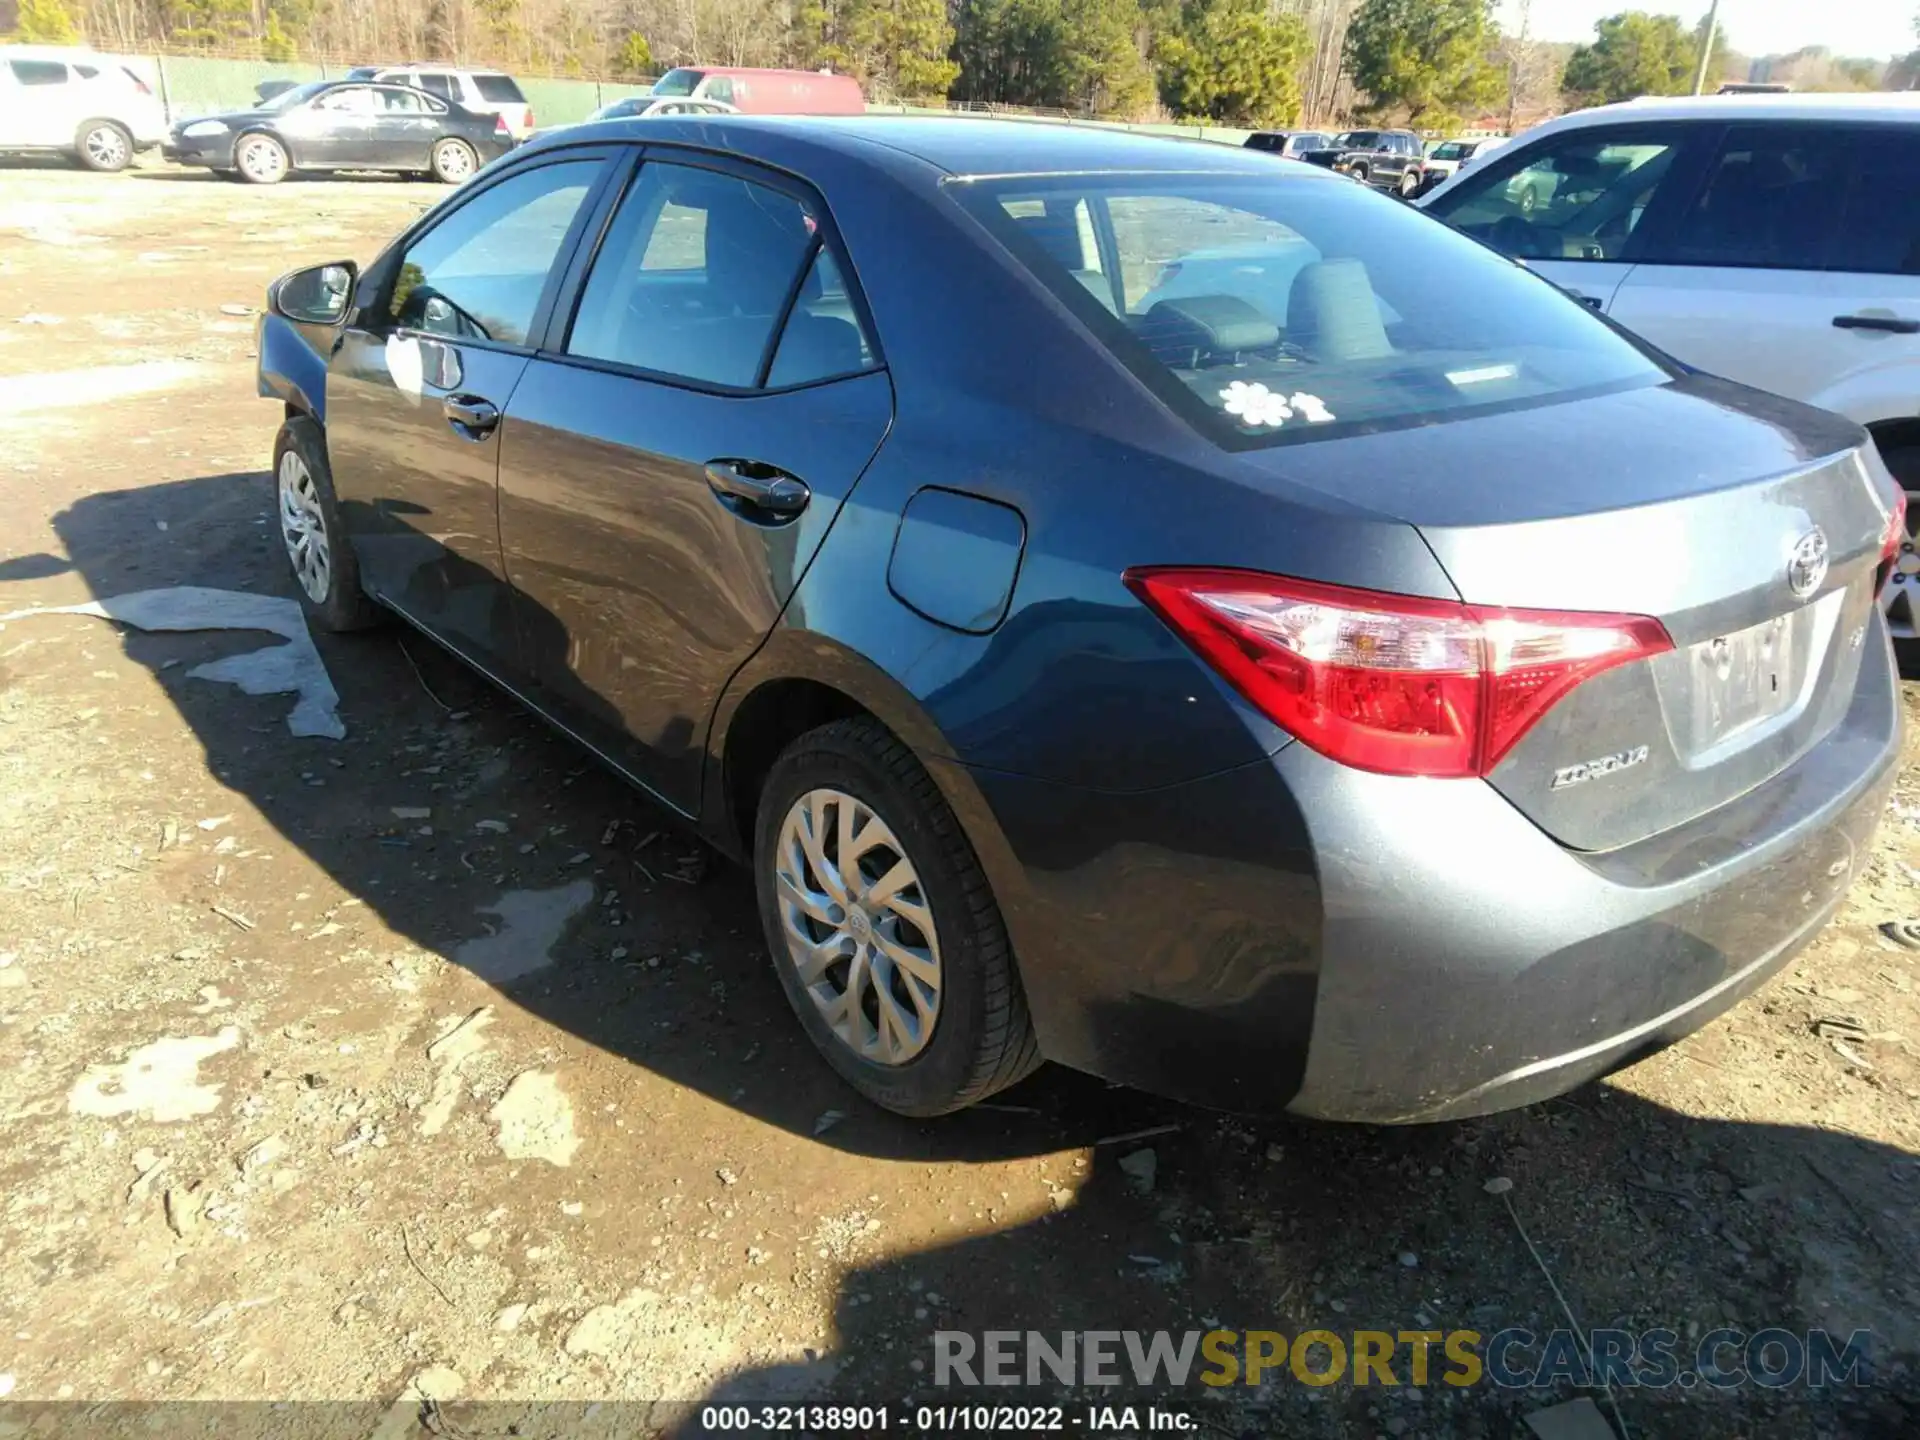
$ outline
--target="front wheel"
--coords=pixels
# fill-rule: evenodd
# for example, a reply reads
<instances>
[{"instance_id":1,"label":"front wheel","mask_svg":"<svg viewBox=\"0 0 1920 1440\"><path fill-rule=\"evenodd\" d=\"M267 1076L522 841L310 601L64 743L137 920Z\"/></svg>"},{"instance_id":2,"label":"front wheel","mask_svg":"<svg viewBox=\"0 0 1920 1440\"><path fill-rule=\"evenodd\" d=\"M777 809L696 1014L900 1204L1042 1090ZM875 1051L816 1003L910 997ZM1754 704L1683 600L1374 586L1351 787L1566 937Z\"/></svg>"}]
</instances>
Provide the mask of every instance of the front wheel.
<instances>
[{"instance_id":1,"label":"front wheel","mask_svg":"<svg viewBox=\"0 0 1920 1440\"><path fill-rule=\"evenodd\" d=\"M81 164L91 171L110 173L125 169L132 162L133 144L130 133L116 121L96 120L82 126L77 136L76 154Z\"/></svg>"},{"instance_id":2,"label":"front wheel","mask_svg":"<svg viewBox=\"0 0 1920 1440\"><path fill-rule=\"evenodd\" d=\"M330 472L324 433L314 421L303 416L290 419L282 426L275 448L276 507L285 551L305 609L321 627L336 633L364 629L379 623L383 614L362 590L355 557L342 524Z\"/></svg>"},{"instance_id":3,"label":"front wheel","mask_svg":"<svg viewBox=\"0 0 1920 1440\"><path fill-rule=\"evenodd\" d=\"M1356 165L1351 168L1349 173L1352 178L1363 184L1370 183L1370 171L1366 165Z\"/></svg>"},{"instance_id":4,"label":"front wheel","mask_svg":"<svg viewBox=\"0 0 1920 1440\"><path fill-rule=\"evenodd\" d=\"M236 171L245 182L256 184L274 184L285 178L291 168L287 150L270 135L256 133L243 136L236 145L234 158Z\"/></svg>"},{"instance_id":5,"label":"front wheel","mask_svg":"<svg viewBox=\"0 0 1920 1440\"><path fill-rule=\"evenodd\" d=\"M449 138L438 141L431 153L432 175L442 183L457 185L470 178L478 168L477 155L472 146L461 140Z\"/></svg>"},{"instance_id":6,"label":"front wheel","mask_svg":"<svg viewBox=\"0 0 1920 1440\"><path fill-rule=\"evenodd\" d=\"M973 849L931 778L910 751L877 721L861 718L837 722L801 736L776 761L760 796L754 863L763 926L783 988L804 1030L831 1067L867 1098L900 1115L923 1117L954 1112L1030 1074L1040 1060L1002 917Z\"/></svg>"}]
</instances>

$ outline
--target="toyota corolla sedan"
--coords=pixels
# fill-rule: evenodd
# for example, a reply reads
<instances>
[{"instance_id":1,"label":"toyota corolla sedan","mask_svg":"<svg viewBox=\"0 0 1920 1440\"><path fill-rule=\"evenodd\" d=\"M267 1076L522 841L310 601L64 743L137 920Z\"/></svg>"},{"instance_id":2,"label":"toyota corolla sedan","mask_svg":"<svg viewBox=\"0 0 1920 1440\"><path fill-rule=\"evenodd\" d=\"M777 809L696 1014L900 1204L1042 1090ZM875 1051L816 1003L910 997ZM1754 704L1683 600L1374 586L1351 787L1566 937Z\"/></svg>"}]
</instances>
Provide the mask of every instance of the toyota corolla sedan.
<instances>
[{"instance_id":1,"label":"toyota corolla sedan","mask_svg":"<svg viewBox=\"0 0 1920 1440\"><path fill-rule=\"evenodd\" d=\"M1537 1101L1648 1053L1753 992L1822 926L1865 861L1900 743L1894 664L1876 599L1901 529L1902 494L1853 424L1675 365L1499 255L1362 186L1245 151L1104 132L979 121L656 117L541 137L423 216L369 265L325 264L278 281L261 334L260 391L285 409L274 460L281 528L296 584L320 627L350 631L394 614L446 645L753 871L771 961L801 1027L841 1076L883 1107L928 1116L987 1097L1047 1059L1205 1104L1377 1122L1439 1120ZM1284 253L1290 278L1219 260ZM1166 283L1190 255L1208 288Z\"/></svg>"}]
</instances>

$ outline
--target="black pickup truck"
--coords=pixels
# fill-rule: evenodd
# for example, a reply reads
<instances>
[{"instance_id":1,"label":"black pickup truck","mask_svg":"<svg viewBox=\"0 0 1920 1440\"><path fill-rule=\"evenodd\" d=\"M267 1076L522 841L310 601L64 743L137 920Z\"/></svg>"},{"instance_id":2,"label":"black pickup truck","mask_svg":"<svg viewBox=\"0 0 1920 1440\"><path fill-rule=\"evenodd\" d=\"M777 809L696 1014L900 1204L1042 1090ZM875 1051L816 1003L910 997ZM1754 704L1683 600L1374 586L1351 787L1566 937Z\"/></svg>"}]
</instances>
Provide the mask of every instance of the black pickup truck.
<instances>
[{"instance_id":1,"label":"black pickup truck","mask_svg":"<svg viewBox=\"0 0 1920 1440\"><path fill-rule=\"evenodd\" d=\"M1336 136L1329 147L1305 152L1299 159L1341 172L1383 190L1411 197L1420 187L1424 173L1424 148L1419 138L1407 130L1354 130Z\"/></svg>"}]
</instances>

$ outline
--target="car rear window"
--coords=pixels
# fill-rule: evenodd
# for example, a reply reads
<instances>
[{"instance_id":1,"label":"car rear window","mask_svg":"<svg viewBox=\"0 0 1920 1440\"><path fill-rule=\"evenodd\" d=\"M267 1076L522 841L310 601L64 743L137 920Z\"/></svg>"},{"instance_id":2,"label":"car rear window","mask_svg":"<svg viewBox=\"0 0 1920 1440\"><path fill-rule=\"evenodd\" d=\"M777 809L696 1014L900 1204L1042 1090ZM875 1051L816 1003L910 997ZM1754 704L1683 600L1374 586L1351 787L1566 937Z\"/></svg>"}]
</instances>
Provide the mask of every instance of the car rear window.
<instances>
[{"instance_id":1,"label":"car rear window","mask_svg":"<svg viewBox=\"0 0 1920 1440\"><path fill-rule=\"evenodd\" d=\"M1407 206L1338 180L1202 174L1005 177L950 182L949 191L1080 317L1097 339L1201 432L1232 449L1413 425L1663 382L1669 375L1642 351L1546 282Z\"/></svg>"},{"instance_id":2,"label":"car rear window","mask_svg":"<svg viewBox=\"0 0 1920 1440\"><path fill-rule=\"evenodd\" d=\"M515 81L509 75L497 74L476 74L472 78L481 98L490 103L524 103L525 97Z\"/></svg>"}]
</instances>

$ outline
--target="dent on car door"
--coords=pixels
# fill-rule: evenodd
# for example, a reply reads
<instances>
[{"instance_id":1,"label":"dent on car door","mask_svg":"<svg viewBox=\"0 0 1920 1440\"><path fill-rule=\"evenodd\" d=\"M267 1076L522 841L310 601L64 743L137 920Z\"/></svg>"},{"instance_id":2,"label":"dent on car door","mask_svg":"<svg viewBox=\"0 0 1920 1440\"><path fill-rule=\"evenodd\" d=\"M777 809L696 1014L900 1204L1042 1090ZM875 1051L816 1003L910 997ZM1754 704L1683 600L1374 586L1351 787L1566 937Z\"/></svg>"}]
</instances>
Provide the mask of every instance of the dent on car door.
<instances>
[{"instance_id":1,"label":"dent on car door","mask_svg":"<svg viewBox=\"0 0 1920 1440\"><path fill-rule=\"evenodd\" d=\"M511 401L501 460L501 528L507 566L547 706L669 803L687 812L697 808L705 728L724 684L764 638L892 420L892 393L823 206L797 183L707 161L650 161L637 171L586 275L570 329L560 316Z\"/></svg>"},{"instance_id":2,"label":"dent on car door","mask_svg":"<svg viewBox=\"0 0 1920 1440\"><path fill-rule=\"evenodd\" d=\"M1581 127L1499 155L1428 207L1429 213L1535 270L1596 310L1606 310L1644 248L1686 202L1715 132L1712 126L1668 126Z\"/></svg>"},{"instance_id":3,"label":"dent on car door","mask_svg":"<svg viewBox=\"0 0 1920 1440\"><path fill-rule=\"evenodd\" d=\"M328 368L327 436L336 489L366 587L471 659L506 677L519 671L519 656L499 553L496 496L502 417L527 365L532 340L558 289L558 274L577 242L606 164L606 155L561 152L561 159L513 170L437 216L375 267Z\"/></svg>"}]
</instances>

